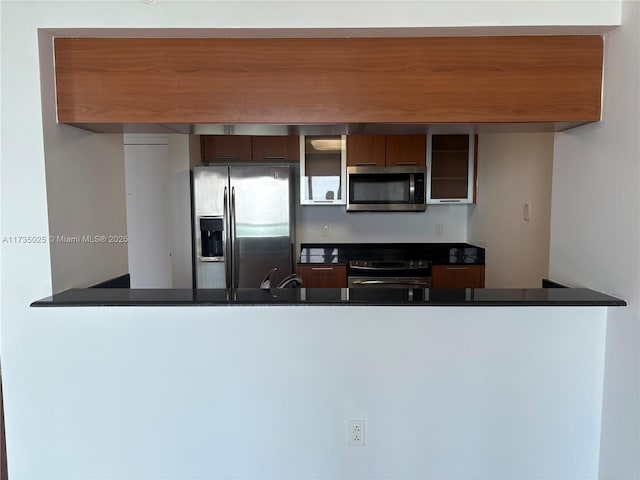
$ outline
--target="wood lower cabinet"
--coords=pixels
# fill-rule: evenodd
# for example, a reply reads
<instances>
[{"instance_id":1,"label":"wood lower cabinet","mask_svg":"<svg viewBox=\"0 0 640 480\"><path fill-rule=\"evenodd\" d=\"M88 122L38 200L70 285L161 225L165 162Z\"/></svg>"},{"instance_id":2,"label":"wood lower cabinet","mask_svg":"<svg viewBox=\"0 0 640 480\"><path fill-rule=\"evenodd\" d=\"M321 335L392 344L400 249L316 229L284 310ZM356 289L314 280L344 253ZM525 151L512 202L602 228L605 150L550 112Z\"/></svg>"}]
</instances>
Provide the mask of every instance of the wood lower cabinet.
<instances>
[{"instance_id":1,"label":"wood lower cabinet","mask_svg":"<svg viewBox=\"0 0 640 480\"><path fill-rule=\"evenodd\" d=\"M484 288L485 265L432 265L432 288Z\"/></svg>"},{"instance_id":2,"label":"wood lower cabinet","mask_svg":"<svg viewBox=\"0 0 640 480\"><path fill-rule=\"evenodd\" d=\"M298 162L300 158L299 136L251 136L252 152L252 159L255 161L271 161L276 162L281 161L294 162Z\"/></svg>"},{"instance_id":3,"label":"wood lower cabinet","mask_svg":"<svg viewBox=\"0 0 640 480\"><path fill-rule=\"evenodd\" d=\"M201 135L201 158L203 163L218 162L251 161L252 155L251 136L241 135Z\"/></svg>"},{"instance_id":4,"label":"wood lower cabinet","mask_svg":"<svg viewBox=\"0 0 640 480\"><path fill-rule=\"evenodd\" d=\"M346 265L338 264L316 264L312 265L306 264L297 264L297 273L303 280L302 288L347 288L347 280Z\"/></svg>"}]
</instances>

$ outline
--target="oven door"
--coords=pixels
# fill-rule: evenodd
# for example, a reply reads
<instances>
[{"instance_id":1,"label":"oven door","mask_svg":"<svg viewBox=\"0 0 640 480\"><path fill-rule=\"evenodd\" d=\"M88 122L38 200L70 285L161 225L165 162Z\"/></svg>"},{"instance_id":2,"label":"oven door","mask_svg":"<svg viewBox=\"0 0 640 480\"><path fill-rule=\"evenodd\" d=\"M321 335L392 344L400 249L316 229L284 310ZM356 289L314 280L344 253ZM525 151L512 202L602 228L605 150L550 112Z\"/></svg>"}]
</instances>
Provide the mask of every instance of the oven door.
<instances>
[{"instance_id":1,"label":"oven door","mask_svg":"<svg viewBox=\"0 0 640 480\"><path fill-rule=\"evenodd\" d=\"M349 166L347 170L347 211L422 211L426 210L425 193L425 179L426 169L421 167L355 167Z\"/></svg>"},{"instance_id":2,"label":"oven door","mask_svg":"<svg viewBox=\"0 0 640 480\"><path fill-rule=\"evenodd\" d=\"M430 288L431 284L431 277L413 277L405 276L401 277L377 276L348 276L348 287L353 288Z\"/></svg>"}]
</instances>

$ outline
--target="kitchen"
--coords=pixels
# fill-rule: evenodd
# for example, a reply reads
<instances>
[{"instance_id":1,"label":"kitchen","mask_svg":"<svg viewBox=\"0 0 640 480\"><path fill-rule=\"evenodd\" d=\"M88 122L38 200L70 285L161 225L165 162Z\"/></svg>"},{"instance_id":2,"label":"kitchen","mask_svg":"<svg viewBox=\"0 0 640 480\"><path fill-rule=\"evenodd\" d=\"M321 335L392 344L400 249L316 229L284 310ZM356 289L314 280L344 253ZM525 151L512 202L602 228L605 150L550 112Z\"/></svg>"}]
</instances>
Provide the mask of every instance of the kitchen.
<instances>
[{"instance_id":1,"label":"kitchen","mask_svg":"<svg viewBox=\"0 0 640 480\"><path fill-rule=\"evenodd\" d=\"M234 476L359 477L374 476L594 477L635 465L633 421L637 406L630 381L637 371L621 358L636 358L634 315L628 308L598 309L522 309L404 308L391 326L384 309L334 308L93 308L29 309L28 303L51 293L49 247L3 249L3 379L10 473L24 477L61 476ZM566 283L586 284L637 303L634 280L627 267L636 260L637 202L613 200L636 179L629 138L639 123L626 106L637 87L637 74L628 74L627 47L637 55L635 7L623 7L621 21L606 5L583 3L564 18L550 17L558 25L572 25L572 21L625 26L607 36L608 79L616 78L615 89L606 89L604 122L553 136L554 164L550 275ZM21 21L3 28L3 44L27 45L32 60L24 62L24 51L3 52L3 66L26 72L24 77L3 79L3 102L12 114L11 136L3 122L3 233L47 232L44 151L48 162L66 157L81 178L81 159L97 170L83 178L110 182L114 158L122 158L122 136L98 135L55 124L55 114L40 103L34 30L72 22L92 28L117 25L211 25L212 20L250 26L256 14L269 26L268 5L244 5L245 22L234 22L200 5L185 22L162 1L152 5L131 5L133 21L116 20L100 4L95 11L79 4L70 9L36 5L40 17L31 19L30 7L13 6L2 12L18 14ZM368 419L366 448L346 451L331 440L341 434L344 415ZM394 25L389 16L389 2L369 2L368 25ZM546 25L549 12L529 3L513 23L529 18ZM474 12L481 23L513 14L503 7ZM593 315L606 322L606 361L586 345L602 345L605 327ZM317 225L331 224L332 207L321 207ZM616 147L620 153L612 157L602 173L600 158ZM45 142L34 139L33 126L42 124ZM87 257L85 271L101 265L102 259ZM404 442L410 425L418 425L421 433ZM591 194L602 178L609 178L597 199ZM286 25L300 26L294 19L319 17L290 14ZM352 232L346 223L329 231L333 235ZM243 338L243 355L234 355L230 348ZM613 216L630 219L621 233ZM114 222L113 232L123 231L121 220L105 216ZM14 181L35 172L33 184ZM96 199L107 192L92 183ZM309 237L322 235L317 228L309 226ZM315 435L300 438L300 426ZM394 233L385 231L383 241L394 240ZM315 10L312 1L309 5L289 8ZM137 16L145 7L150 21ZM246 464L246 452L251 451L253 464ZM610 252L631 252L623 258Z\"/></svg>"},{"instance_id":2,"label":"kitchen","mask_svg":"<svg viewBox=\"0 0 640 480\"><path fill-rule=\"evenodd\" d=\"M424 212L347 212L344 204L330 205L299 205L299 161L289 163L294 169L296 201L295 222L296 253L300 254L300 244L356 243L438 243L465 242L477 232L487 236L478 240L478 244L486 246L492 262L487 262L487 287L520 287L537 288L548 274L547 266L553 134L549 133L480 134L478 189L483 202L465 205L429 204ZM192 227L186 219L190 214L188 166L201 163L200 138L177 135L127 134L125 138L125 168L127 179L128 218L137 220L128 222L129 242L129 266L133 284L139 288L191 288L191 238L183 233ZM516 198L533 204L534 215L529 223L523 219L522 205ZM501 231L509 229L512 242L504 246ZM153 244L149 241L149 224L157 228ZM179 191L180 198L166 198L166 192ZM216 132L214 127L199 126L200 131ZM138 211L130 198L134 196L139 203ZM162 173L162 169L171 169L172 175ZM493 248L500 248L500 255L494 254ZM191 160L187 151L190 144L192 155ZM170 246L164 238L174 239ZM154 185L149 185L149 178L154 178ZM504 198L515 199L505 204ZM133 179L143 184L137 187ZM494 243L487 245L487 237ZM248 134L249 128L240 131Z\"/></svg>"}]
</instances>

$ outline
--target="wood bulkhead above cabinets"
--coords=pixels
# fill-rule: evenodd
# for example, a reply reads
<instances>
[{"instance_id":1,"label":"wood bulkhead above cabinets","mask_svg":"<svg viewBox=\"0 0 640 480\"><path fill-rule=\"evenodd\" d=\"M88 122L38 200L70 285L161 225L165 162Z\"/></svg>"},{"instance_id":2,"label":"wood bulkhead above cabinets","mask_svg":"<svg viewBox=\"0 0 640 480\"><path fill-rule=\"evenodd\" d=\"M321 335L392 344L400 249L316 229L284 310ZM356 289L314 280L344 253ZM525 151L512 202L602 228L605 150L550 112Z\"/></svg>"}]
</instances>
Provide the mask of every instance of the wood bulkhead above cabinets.
<instances>
[{"instance_id":1,"label":"wood bulkhead above cabinets","mask_svg":"<svg viewBox=\"0 0 640 480\"><path fill-rule=\"evenodd\" d=\"M506 36L498 37L341 38L55 38L55 69L58 119L62 123L81 125L102 124L277 124L281 125L381 123L385 124L587 122L600 120L603 40L600 36Z\"/></svg>"}]
</instances>

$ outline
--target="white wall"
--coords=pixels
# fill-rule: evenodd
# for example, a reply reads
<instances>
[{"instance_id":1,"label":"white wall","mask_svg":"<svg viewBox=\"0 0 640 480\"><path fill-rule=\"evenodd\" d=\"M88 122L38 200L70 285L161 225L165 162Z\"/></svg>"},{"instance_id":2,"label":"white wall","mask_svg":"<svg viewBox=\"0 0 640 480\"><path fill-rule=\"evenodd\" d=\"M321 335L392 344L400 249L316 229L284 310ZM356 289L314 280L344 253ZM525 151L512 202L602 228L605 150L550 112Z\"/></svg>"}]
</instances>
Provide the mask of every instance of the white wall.
<instances>
[{"instance_id":1,"label":"white wall","mask_svg":"<svg viewBox=\"0 0 640 480\"><path fill-rule=\"evenodd\" d=\"M192 272L191 199L190 186L190 154L189 149L190 138L186 135L173 134L168 136L168 147L170 175L169 180L170 203L168 213L170 220L171 267L172 273L172 288L192 288L193 283Z\"/></svg>"},{"instance_id":2,"label":"white wall","mask_svg":"<svg viewBox=\"0 0 640 480\"><path fill-rule=\"evenodd\" d=\"M640 121L640 4L636 2L623 2L622 28L606 36L605 49L604 95L603 121L556 135L553 180L553 200L551 233L550 276L560 281L577 286L586 286L624 298L630 304L626 309L611 309L607 322L607 346L600 468L600 478L640 478L640 398L639 393L640 361Z\"/></svg>"},{"instance_id":3,"label":"white wall","mask_svg":"<svg viewBox=\"0 0 640 480\"><path fill-rule=\"evenodd\" d=\"M501 478L594 479L597 466L606 308L514 308L326 307L67 308L54 320L49 309L32 309L29 321L37 334L28 338L12 336L9 343L19 343L25 350L8 349L6 405L10 477L24 479L253 478L342 479L371 478ZM365 447L347 447L345 421L349 418L365 419ZM18 360L23 377L15 378Z\"/></svg>"},{"instance_id":4,"label":"white wall","mask_svg":"<svg viewBox=\"0 0 640 480\"><path fill-rule=\"evenodd\" d=\"M127 233L126 218L124 156L121 135L96 135L74 128L55 125L56 114L54 84L49 80L53 70L52 49L50 38L44 34L40 40L41 60L40 69L44 74L42 84L42 108L45 157L47 205L49 221L48 229L51 260L52 289L54 293L77 287L86 287L128 273L127 244L121 240ZM35 180L34 157L32 160L24 159L28 168L22 178ZM38 133L32 140L42 146L42 136ZM23 189L22 184L13 177L14 186ZM31 226L22 232L40 231ZM66 148L62 149L54 147L63 142ZM21 195L29 195L24 189ZM28 236L34 233L22 233Z\"/></svg>"},{"instance_id":5,"label":"white wall","mask_svg":"<svg viewBox=\"0 0 640 480\"><path fill-rule=\"evenodd\" d=\"M508 134L484 134L479 136L478 170L478 203L469 209L468 240L472 243L484 246L486 251L485 287L490 288L540 288L542 279L548 277L549 235L554 134L550 133L512 133ZM529 221L524 220L524 203L529 203Z\"/></svg>"},{"instance_id":6,"label":"white wall","mask_svg":"<svg viewBox=\"0 0 640 480\"><path fill-rule=\"evenodd\" d=\"M544 308L405 309L391 317L388 309L292 308L28 308L31 301L51 294L50 247L45 244L1 244L1 347L10 478L57 478L244 477L501 477L594 478L596 474L603 372L604 309ZM61 27L280 27L503 25L606 25L618 22L618 2L359 2L341 3L339 15L324 2L74 2L5 2L1 3L1 220L2 235L48 236L43 130L55 131L47 137L46 152L79 161L78 138L89 134L56 124L41 111L37 29ZM368 447L355 451L344 448L344 417L364 416L369 424ZM425 436L403 443L409 425L420 424ZM102 157L115 142L91 149L91 154ZM300 424L312 433L313 437L300 437Z\"/></svg>"},{"instance_id":7,"label":"white wall","mask_svg":"<svg viewBox=\"0 0 640 480\"><path fill-rule=\"evenodd\" d=\"M426 212L381 213L373 212L346 213L345 206L302 206L297 208L297 242L302 243L320 243L333 242L337 243L416 242L465 242L467 237L467 206L428 205ZM436 224L443 224L443 236L436 236ZM322 237L322 229L325 225L329 227L329 237Z\"/></svg>"}]
</instances>

